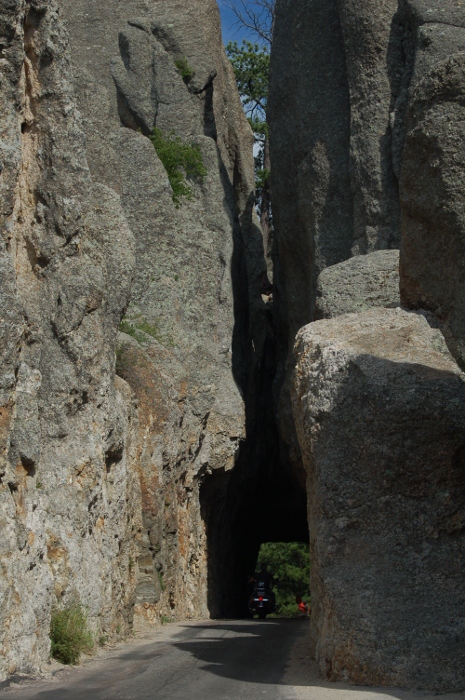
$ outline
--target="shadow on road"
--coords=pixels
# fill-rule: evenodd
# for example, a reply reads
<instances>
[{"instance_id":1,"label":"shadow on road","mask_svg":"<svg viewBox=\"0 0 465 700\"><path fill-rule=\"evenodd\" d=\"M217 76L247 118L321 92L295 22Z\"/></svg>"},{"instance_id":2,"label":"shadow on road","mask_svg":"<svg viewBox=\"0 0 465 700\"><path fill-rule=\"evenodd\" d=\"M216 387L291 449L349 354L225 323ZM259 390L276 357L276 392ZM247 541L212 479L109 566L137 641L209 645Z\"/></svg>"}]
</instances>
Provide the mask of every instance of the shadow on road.
<instances>
[{"instance_id":1,"label":"shadow on road","mask_svg":"<svg viewBox=\"0 0 465 700\"><path fill-rule=\"evenodd\" d=\"M325 688L332 692L339 690L345 699L360 697L362 693L370 693L372 697L378 695L375 688L324 681L319 674L316 663L310 659L308 619L270 619L265 621L225 621L214 624L196 625L195 629L201 629L211 633L200 638L173 641L173 646L182 651L190 654L203 663L202 670L226 678L244 682L269 684L308 688ZM384 689L378 691L380 700L390 698L406 699L409 693L401 689ZM289 635L289 627L299 629L296 637ZM294 644L289 645L289 638L294 639ZM221 646L228 645L227 653ZM329 694L322 693L321 697L329 697ZM176 637L183 637L184 631Z\"/></svg>"},{"instance_id":2,"label":"shadow on road","mask_svg":"<svg viewBox=\"0 0 465 700\"><path fill-rule=\"evenodd\" d=\"M58 672L53 681L26 683L20 687L0 690L0 697L24 700L81 700L86 697L95 700L170 700L174 699L205 700L248 696L252 700L263 697L263 693L272 700L283 699L288 691L291 697L309 700L410 700L432 698L426 693L414 693L400 689L359 687L322 680L314 662L310 662L308 620L291 620L273 619L264 621L216 621L178 625L163 630L162 636L146 643L127 644L124 648L110 652L105 657L93 660L82 667ZM451 700L458 698L465 700L465 694L452 694L445 697Z\"/></svg>"}]
</instances>

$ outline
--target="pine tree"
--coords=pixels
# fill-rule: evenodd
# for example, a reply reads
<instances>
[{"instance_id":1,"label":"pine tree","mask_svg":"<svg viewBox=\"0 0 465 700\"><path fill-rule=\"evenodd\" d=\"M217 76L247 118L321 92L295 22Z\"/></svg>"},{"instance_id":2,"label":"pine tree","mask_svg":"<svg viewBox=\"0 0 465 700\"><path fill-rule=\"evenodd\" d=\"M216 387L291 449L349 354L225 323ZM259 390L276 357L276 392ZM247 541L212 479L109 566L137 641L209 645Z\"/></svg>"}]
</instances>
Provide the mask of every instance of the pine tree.
<instances>
[{"instance_id":1,"label":"pine tree","mask_svg":"<svg viewBox=\"0 0 465 700\"><path fill-rule=\"evenodd\" d=\"M225 50L231 62L244 108L254 133L256 146L255 167L256 202L263 234L265 255L269 255L271 242L272 220L270 178L271 169L267 117L266 118L269 83L270 57L274 17L275 0L233 0L225 2L237 17L237 25L250 31L256 39L255 43L244 39L240 46L235 42L229 42Z\"/></svg>"}]
</instances>

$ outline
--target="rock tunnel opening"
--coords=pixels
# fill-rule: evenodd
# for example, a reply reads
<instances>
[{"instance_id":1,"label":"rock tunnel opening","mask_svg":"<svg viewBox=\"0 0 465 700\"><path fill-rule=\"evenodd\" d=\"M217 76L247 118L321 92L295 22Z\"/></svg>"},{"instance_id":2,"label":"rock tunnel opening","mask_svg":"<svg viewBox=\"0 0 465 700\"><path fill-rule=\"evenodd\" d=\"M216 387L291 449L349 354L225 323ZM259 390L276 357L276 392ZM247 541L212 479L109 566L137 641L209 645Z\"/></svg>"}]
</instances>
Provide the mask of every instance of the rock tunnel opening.
<instances>
[{"instance_id":1,"label":"rock tunnel opening","mask_svg":"<svg viewBox=\"0 0 465 700\"><path fill-rule=\"evenodd\" d=\"M269 573L275 606L274 610L266 611L266 615L271 614L279 617L290 618L300 616L309 610L304 607L311 605L310 592L310 554L308 542L294 542L265 542L261 544L255 567L248 581L248 596L255 592L257 577L263 571ZM250 609L250 596L249 598L249 612L255 616L260 617L256 609L253 614ZM299 602L303 602L303 607L299 607Z\"/></svg>"},{"instance_id":2,"label":"rock tunnel opening","mask_svg":"<svg viewBox=\"0 0 465 700\"><path fill-rule=\"evenodd\" d=\"M240 247L236 250L238 258L233 265L233 283L235 298L235 323L232 346L233 375L244 399L246 419L246 439L242 444L232 471L215 470L203 480L200 489L200 504L207 537L208 579L207 605L211 618L243 618L248 616L247 582L256 565L260 544L267 542L309 542L305 479L294 470L288 455L288 449L281 435L277 417L277 402L283 378L283 362L286 355L282 338L283 333L273 301L267 301L251 319L244 311L250 310L250 305L244 305L243 293L248 281L242 276L246 265L237 263L244 253Z\"/></svg>"},{"instance_id":3,"label":"rock tunnel opening","mask_svg":"<svg viewBox=\"0 0 465 700\"><path fill-rule=\"evenodd\" d=\"M293 473L290 466L281 458L277 431L264 431L259 431L247 442L237 465L229 478L225 473L211 475L203 482L200 493L203 519L206 524L208 547L208 606L211 617L243 618L248 616L247 603L247 579L255 570L260 547L264 542L309 542L306 492Z\"/></svg>"}]
</instances>

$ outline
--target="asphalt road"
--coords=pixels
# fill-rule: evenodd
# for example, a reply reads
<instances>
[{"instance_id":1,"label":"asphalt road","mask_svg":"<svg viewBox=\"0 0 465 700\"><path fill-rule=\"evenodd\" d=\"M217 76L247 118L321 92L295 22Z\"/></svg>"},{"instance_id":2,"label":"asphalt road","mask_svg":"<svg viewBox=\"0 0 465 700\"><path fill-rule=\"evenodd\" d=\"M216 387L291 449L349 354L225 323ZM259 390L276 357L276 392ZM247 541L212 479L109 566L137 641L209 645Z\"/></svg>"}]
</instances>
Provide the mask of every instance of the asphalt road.
<instances>
[{"instance_id":1,"label":"asphalt road","mask_svg":"<svg viewBox=\"0 0 465 700\"><path fill-rule=\"evenodd\" d=\"M149 639L120 644L112 650L107 650L76 668L52 666L47 678L14 682L0 689L0 698L14 700L271 700L428 700L431 695L398 690L365 688L323 682L319 677L314 663L309 660L308 639L308 619L294 620L236 621L210 621L194 623L178 623L153 630ZM465 700L465 693L443 695L441 700Z\"/></svg>"}]
</instances>

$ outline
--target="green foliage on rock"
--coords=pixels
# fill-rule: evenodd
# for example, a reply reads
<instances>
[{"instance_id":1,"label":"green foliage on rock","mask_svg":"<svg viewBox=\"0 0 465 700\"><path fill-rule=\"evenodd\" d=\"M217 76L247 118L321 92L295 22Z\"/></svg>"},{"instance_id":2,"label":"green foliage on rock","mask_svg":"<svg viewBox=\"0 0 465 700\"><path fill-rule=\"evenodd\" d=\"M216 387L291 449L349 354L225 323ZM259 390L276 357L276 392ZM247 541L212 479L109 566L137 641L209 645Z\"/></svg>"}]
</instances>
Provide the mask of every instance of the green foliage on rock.
<instances>
[{"instance_id":1,"label":"green foliage on rock","mask_svg":"<svg viewBox=\"0 0 465 700\"><path fill-rule=\"evenodd\" d=\"M143 342L145 338L137 329L136 325L126 320L122 320L119 326L119 331L128 335L132 337L139 343Z\"/></svg>"},{"instance_id":2,"label":"green foliage on rock","mask_svg":"<svg viewBox=\"0 0 465 700\"><path fill-rule=\"evenodd\" d=\"M61 609L57 608L52 609L50 632L51 646L50 654L53 658L64 664L78 664L82 653L87 653L91 652L94 646L93 637L87 626L87 617L83 608L80 603L73 603Z\"/></svg>"},{"instance_id":3,"label":"green foliage on rock","mask_svg":"<svg viewBox=\"0 0 465 700\"><path fill-rule=\"evenodd\" d=\"M275 578L274 590L277 604L276 614L281 617L295 617L300 614L295 601L297 595L301 596L306 602L310 603L309 579L310 575L309 546L303 543L292 542L294 543L266 543L261 545L257 563L257 568L263 563L267 564L269 570Z\"/></svg>"},{"instance_id":4,"label":"green foliage on rock","mask_svg":"<svg viewBox=\"0 0 465 700\"><path fill-rule=\"evenodd\" d=\"M174 343L171 337L163 334L160 330L158 323L149 323L145 321L130 321L124 318L119 325L119 331L132 337L140 344L148 340L145 336L149 335L162 345L167 346L174 347ZM117 356L119 351L117 347Z\"/></svg>"},{"instance_id":5,"label":"green foliage on rock","mask_svg":"<svg viewBox=\"0 0 465 700\"><path fill-rule=\"evenodd\" d=\"M197 144L190 144L184 142L172 132L165 136L159 128L155 127L150 138L159 158L164 166L173 192L172 198L177 208L181 202L181 196L192 201L192 187L188 184L187 179L202 181L207 173L204 165L200 148Z\"/></svg>"},{"instance_id":6,"label":"green foliage on rock","mask_svg":"<svg viewBox=\"0 0 465 700\"><path fill-rule=\"evenodd\" d=\"M187 57L183 56L174 62L177 69L178 69L184 82L187 83L195 76L195 72L189 65Z\"/></svg>"},{"instance_id":7,"label":"green foliage on rock","mask_svg":"<svg viewBox=\"0 0 465 700\"><path fill-rule=\"evenodd\" d=\"M270 171L266 168L261 168L257 167L255 171L255 176L256 186L257 190L261 190L269 180L270 176Z\"/></svg>"}]
</instances>

